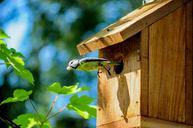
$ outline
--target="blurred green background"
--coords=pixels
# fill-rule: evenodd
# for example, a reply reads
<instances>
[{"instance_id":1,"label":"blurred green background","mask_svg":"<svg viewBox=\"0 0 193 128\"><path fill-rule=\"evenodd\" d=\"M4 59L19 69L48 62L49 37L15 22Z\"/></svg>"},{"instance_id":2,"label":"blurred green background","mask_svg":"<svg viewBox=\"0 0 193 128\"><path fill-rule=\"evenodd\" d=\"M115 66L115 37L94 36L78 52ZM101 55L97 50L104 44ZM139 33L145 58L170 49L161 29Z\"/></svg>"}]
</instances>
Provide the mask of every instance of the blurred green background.
<instances>
[{"instance_id":1,"label":"blurred green background","mask_svg":"<svg viewBox=\"0 0 193 128\"><path fill-rule=\"evenodd\" d=\"M45 113L47 112L55 94L49 93L45 90L48 85L56 81L60 82L64 85L71 85L78 82L82 85L87 85L91 87L91 91L87 93L89 96L96 98L95 105L97 101L97 77L96 72L88 73L89 72L66 71L66 66L70 59L80 57L75 46L83 40L99 31L110 24L114 22L124 15L142 5L142 0L0 0L0 28L4 29L7 34L12 38L7 41L9 47L12 47L24 54L27 67L33 74L36 82L35 83L34 94L32 98L38 107L38 111ZM15 88L24 88L26 89L30 88L29 84L15 75L11 69L7 69L4 65L0 65L0 101L11 95ZM53 128L95 128L96 119L85 120L75 114L76 113L64 111L64 112L51 121ZM2 106L0 110L4 112L12 119L16 118L19 114L27 112L35 112L27 101L26 103L15 103ZM64 105L68 97L60 97L54 111L56 111L63 105ZM84 56L93 56L97 57L97 51ZM6 128L6 126L0 122L0 128Z\"/></svg>"}]
</instances>

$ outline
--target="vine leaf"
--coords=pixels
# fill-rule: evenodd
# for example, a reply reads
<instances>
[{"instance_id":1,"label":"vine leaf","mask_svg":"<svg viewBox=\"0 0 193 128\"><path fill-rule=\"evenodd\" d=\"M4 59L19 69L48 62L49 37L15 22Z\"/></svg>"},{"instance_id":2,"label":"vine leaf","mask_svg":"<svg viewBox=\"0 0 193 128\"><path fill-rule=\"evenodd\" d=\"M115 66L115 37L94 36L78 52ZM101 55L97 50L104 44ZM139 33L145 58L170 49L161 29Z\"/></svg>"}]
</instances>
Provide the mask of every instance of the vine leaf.
<instances>
[{"instance_id":1,"label":"vine leaf","mask_svg":"<svg viewBox=\"0 0 193 128\"><path fill-rule=\"evenodd\" d=\"M88 104L91 104L93 101L93 99L85 95L78 97L78 95L74 95L70 98L70 102L67 106L68 109L73 110L78 114L83 117L83 118L88 119L92 117L96 117L96 106L90 105Z\"/></svg>"},{"instance_id":2,"label":"vine leaf","mask_svg":"<svg viewBox=\"0 0 193 128\"><path fill-rule=\"evenodd\" d=\"M0 39L3 39L10 38L1 28L0 31Z\"/></svg>"},{"instance_id":3,"label":"vine leaf","mask_svg":"<svg viewBox=\"0 0 193 128\"><path fill-rule=\"evenodd\" d=\"M38 119L37 121L37 117L33 114L29 113L28 114L24 114L20 115L15 119L12 121L18 125L20 125L21 128L32 128L36 127L41 126L41 128L51 128L51 124L50 126L49 122L44 122L42 125L41 123Z\"/></svg>"},{"instance_id":4,"label":"vine leaf","mask_svg":"<svg viewBox=\"0 0 193 128\"><path fill-rule=\"evenodd\" d=\"M49 91L59 94L65 94L66 95L73 94L83 91L89 90L90 89L86 86L85 86L78 88L79 83L78 85L78 83L74 85L69 86L65 86L61 87L61 84L58 82L54 82L56 83L51 84L48 88Z\"/></svg>"},{"instance_id":5,"label":"vine leaf","mask_svg":"<svg viewBox=\"0 0 193 128\"><path fill-rule=\"evenodd\" d=\"M28 99L29 99L29 95L31 95L32 91L30 90L31 91L27 91L23 89L16 89L15 91L14 89L13 96L14 97L9 97L1 102L0 105L8 103L16 102L20 101L24 101Z\"/></svg>"}]
</instances>

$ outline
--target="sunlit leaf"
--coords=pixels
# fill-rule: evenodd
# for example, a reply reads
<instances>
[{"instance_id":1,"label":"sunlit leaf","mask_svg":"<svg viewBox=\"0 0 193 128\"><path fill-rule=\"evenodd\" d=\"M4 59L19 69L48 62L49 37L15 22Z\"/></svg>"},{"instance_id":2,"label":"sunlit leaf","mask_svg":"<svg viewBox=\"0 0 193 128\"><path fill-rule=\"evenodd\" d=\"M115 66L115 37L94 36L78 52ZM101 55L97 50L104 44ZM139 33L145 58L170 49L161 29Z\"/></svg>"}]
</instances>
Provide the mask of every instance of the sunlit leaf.
<instances>
[{"instance_id":1,"label":"sunlit leaf","mask_svg":"<svg viewBox=\"0 0 193 128\"><path fill-rule=\"evenodd\" d=\"M3 39L10 38L1 28L0 31L0 39Z\"/></svg>"},{"instance_id":2,"label":"sunlit leaf","mask_svg":"<svg viewBox=\"0 0 193 128\"><path fill-rule=\"evenodd\" d=\"M1 102L0 105L8 103L16 102L20 101L24 101L28 99L29 99L29 95L33 92L31 91L32 90L28 91L21 89L16 89L13 93L13 97L10 97Z\"/></svg>"},{"instance_id":3,"label":"sunlit leaf","mask_svg":"<svg viewBox=\"0 0 193 128\"><path fill-rule=\"evenodd\" d=\"M24 67L24 64L23 66L24 63L22 63L21 59L16 58L12 57L7 57L7 60L9 64L13 67L15 73L19 76L27 80L31 83L33 84L34 80L32 73Z\"/></svg>"},{"instance_id":4,"label":"sunlit leaf","mask_svg":"<svg viewBox=\"0 0 193 128\"><path fill-rule=\"evenodd\" d=\"M83 91L89 90L89 88L85 86L78 88L78 83L74 85L69 86L65 86L61 87L61 84L58 82L56 82L54 83L48 87L48 90L54 92L58 94L64 94L68 95L69 94L73 94Z\"/></svg>"},{"instance_id":5,"label":"sunlit leaf","mask_svg":"<svg viewBox=\"0 0 193 128\"><path fill-rule=\"evenodd\" d=\"M13 56L14 54L15 57L19 57L23 58L25 57L21 54L23 53L17 52L14 48L10 48L10 50Z\"/></svg>"},{"instance_id":6,"label":"sunlit leaf","mask_svg":"<svg viewBox=\"0 0 193 128\"><path fill-rule=\"evenodd\" d=\"M8 49L6 45L1 45L0 48L1 46L0 51L0 59L2 59L5 63L7 66L8 68L9 66L13 67L15 73L22 78L27 80L28 81L32 84L34 83L34 79L32 73L28 70L25 68L25 64L22 58L24 56L20 53L15 51L15 49L11 48L13 49Z\"/></svg>"},{"instance_id":7,"label":"sunlit leaf","mask_svg":"<svg viewBox=\"0 0 193 128\"><path fill-rule=\"evenodd\" d=\"M70 98L70 102L67 106L68 109L73 110L78 114L83 117L83 118L88 119L92 117L96 117L96 107L88 104L92 103L93 99L85 95L84 95L80 97L79 97L76 95L75 95Z\"/></svg>"},{"instance_id":8,"label":"sunlit leaf","mask_svg":"<svg viewBox=\"0 0 193 128\"><path fill-rule=\"evenodd\" d=\"M23 66L25 65L25 64L22 58L15 56L17 57L13 57L15 60L17 62Z\"/></svg>"},{"instance_id":9,"label":"sunlit leaf","mask_svg":"<svg viewBox=\"0 0 193 128\"><path fill-rule=\"evenodd\" d=\"M93 98L86 96L88 95L84 95L80 97L79 97L76 95L75 95L71 97L70 100L71 103L82 105L89 104L93 102Z\"/></svg>"},{"instance_id":10,"label":"sunlit leaf","mask_svg":"<svg viewBox=\"0 0 193 128\"><path fill-rule=\"evenodd\" d=\"M0 45L5 45L6 43L2 40L0 38Z\"/></svg>"},{"instance_id":11,"label":"sunlit leaf","mask_svg":"<svg viewBox=\"0 0 193 128\"><path fill-rule=\"evenodd\" d=\"M31 128L37 127L39 126L40 128L40 124L41 126L41 128L51 128L51 126L49 122L46 122L42 124L42 126L41 123L37 117L38 116L36 116L33 114L23 114L21 115L20 115L15 119L12 121L18 125L20 125L21 128Z\"/></svg>"}]
</instances>

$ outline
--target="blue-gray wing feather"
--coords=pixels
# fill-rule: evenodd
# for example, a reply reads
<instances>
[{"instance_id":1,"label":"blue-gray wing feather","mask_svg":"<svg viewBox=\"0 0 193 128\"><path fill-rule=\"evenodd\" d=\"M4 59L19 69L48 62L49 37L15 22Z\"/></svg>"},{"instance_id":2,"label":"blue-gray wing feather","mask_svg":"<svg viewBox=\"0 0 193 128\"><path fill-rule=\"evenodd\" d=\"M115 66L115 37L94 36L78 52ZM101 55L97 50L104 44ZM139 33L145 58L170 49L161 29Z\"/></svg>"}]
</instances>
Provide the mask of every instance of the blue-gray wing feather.
<instances>
[{"instance_id":1,"label":"blue-gray wing feather","mask_svg":"<svg viewBox=\"0 0 193 128\"><path fill-rule=\"evenodd\" d=\"M90 57L90 59L88 56L87 58L83 58L79 60L79 63L92 62L98 62L109 61L109 60L102 58L94 58Z\"/></svg>"}]
</instances>

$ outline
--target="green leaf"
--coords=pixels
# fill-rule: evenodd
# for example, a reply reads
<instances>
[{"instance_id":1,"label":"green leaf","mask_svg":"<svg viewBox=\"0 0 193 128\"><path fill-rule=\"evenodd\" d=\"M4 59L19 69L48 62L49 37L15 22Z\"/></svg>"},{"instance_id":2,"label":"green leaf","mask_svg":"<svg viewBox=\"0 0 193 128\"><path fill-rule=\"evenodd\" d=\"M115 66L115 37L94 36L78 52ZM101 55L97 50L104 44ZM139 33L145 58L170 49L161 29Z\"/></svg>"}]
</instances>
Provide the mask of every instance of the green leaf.
<instances>
[{"instance_id":1,"label":"green leaf","mask_svg":"<svg viewBox=\"0 0 193 128\"><path fill-rule=\"evenodd\" d=\"M10 38L1 28L0 31L0 39L3 39Z\"/></svg>"},{"instance_id":2,"label":"green leaf","mask_svg":"<svg viewBox=\"0 0 193 128\"><path fill-rule=\"evenodd\" d=\"M24 114L20 115L15 119L12 121L18 125L20 125L21 128L32 128L37 127L41 125L41 128L51 128L51 126L49 122L47 122L49 121L45 122L42 126L41 123L35 115L33 114L27 113L29 114Z\"/></svg>"},{"instance_id":3,"label":"green leaf","mask_svg":"<svg viewBox=\"0 0 193 128\"><path fill-rule=\"evenodd\" d=\"M89 105L93 100L93 99L85 95L84 95L80 97L79 97L76 95L75 95L70 98L70 102L67 106L68 109L73 110L78 114L83 117L83 118L88 119L92 117L96 117L96 107L91 105Z\"/></svg>"},{"instance_id":4,"label":"green leaf","mask_svg":"<svg viewBox=\"0 0 193 128\"><path fill-rule=\"evenodd\" d=\"M7 56L6 59L6 61L5 61L8 66L11 65L13 67L14 71L16 74L24 79L25 79L31 83L32 84L34 83L34 79L32 73L24 67L24 63L22 59L18 57L13 57Z\"/></svg>"},{"instance_id":5,"label":"green leaf","mask_svg":"<svg viewBox=\"0 0 193 128\"><path fill-rule=\"evenodd\" d=\"M11 48L13 49L8 49L6 45L0 45L0 59L2 59L5 63L7 66L8 68L9 66L13 67L15 73L22 78L25 79L32 84L34 83L34 79L32 73L28 70L25 68L25 64L22 58L24 56L20 53L15 51L15 49Z\"/></svg>"},{"instance_id":6,"label":"green leaf","mask_svg":"<svg viewBox=\"0 0 193 128\"><path fill-rule=\"evenodd\" d=\"M29 99L29 95L33 92L30 90L31 91L26 91L22 89L16 89L13 94L13 97L10 97L1 102L0 105L8 103L16 102L20 101L24 101L28 99Z\"/></svg>"},{"instance_id":7,"label":"green leaf","mask_svg":"<svg viewBox=\"0 0 193 128\"><path fill-rule=\"evenodd\" d=\"M5 45L6 43L2 40L0 38L0 45Z\"/></svg>"},{"instance_id":8,"label":"green leaf","mask_svg":"<svg viewBox=\"0 0 193 128\"><path fill-rule=\"evenodd\" d=\"M15 73L19 76L27 80L32 84L33 84L34 80L32 73L24 67L24 63L22 59L17 57L7 57L7 61L13 68Z\"/></svg>"},{"instance_id":9,"label":"green leaf","mask_svg":"<svg viewBox=\"0 0 193 128\"><path fill-rule=\"evenodd\" d=\"M21 54L23 53L17 52L14 48L10 48L11 53L16 57L20 57L23 58L25 57Z\"/></svg>"},{"instance_id":10,"label":"green leaf","mask_svg":"<svg viewBox=\"0 0 193 128\"><path fill-rule=\"evenodd\" d=\"M12 121L18 125L20 125L21 128L31 128L35 126L37 126L41 123L36 119L35 118L33 114L24 114L20 115L15 119Z\"/></svg>"},{"instance_id":11,"label":"green leaf","mask_svg":"<svg viewBox=\"0 0 193 128\"><path fill-rule=\"evenodd\" d=\"M34 84L34 80L33 76L31 72L20 65L18 64L14 65L11 66L14 66L14 72L19 76L25 79L31 83L33 86Z\"/></svg>"},{"instance_id":12,"label":"green leaf","mask_svg":"<svg viewBox=\"0 0 193 128\"><path fill-rule=\"evenodd\" d=\"M75 95L71 97L70 100L71 103L82 105L83 103L83 105L92 103L93 102L93 98L89 97L85 95L84 95L80 97L79 97L76 95Z\"/></svg>"},{"instance_id":13,"label":"green leaf","mask_svg":"<svg viewBox=\"0 0 193 128\"><path fill-rule=\"evenodd\" d=\"M17 63L18 62L20 65L24 66L25 64L22 58L15 56L17 57L13 57Z\"/></svg>"},{"instance_id":14,"label":"green leaf","mask_svg":"<svg viewBox=\"0 0 193 128\"><path fill-rule=\"evenodd\" d=\"M85 86L78 88L78 83L74 85L69 86L65 86L61 87L61 84L58 82L56 82L54 83L48 87L48 90L55 93L60 94L65 94L66 95L73 94L83 91L89 90L89 88Z\"/></svg>"}]
</instances>

